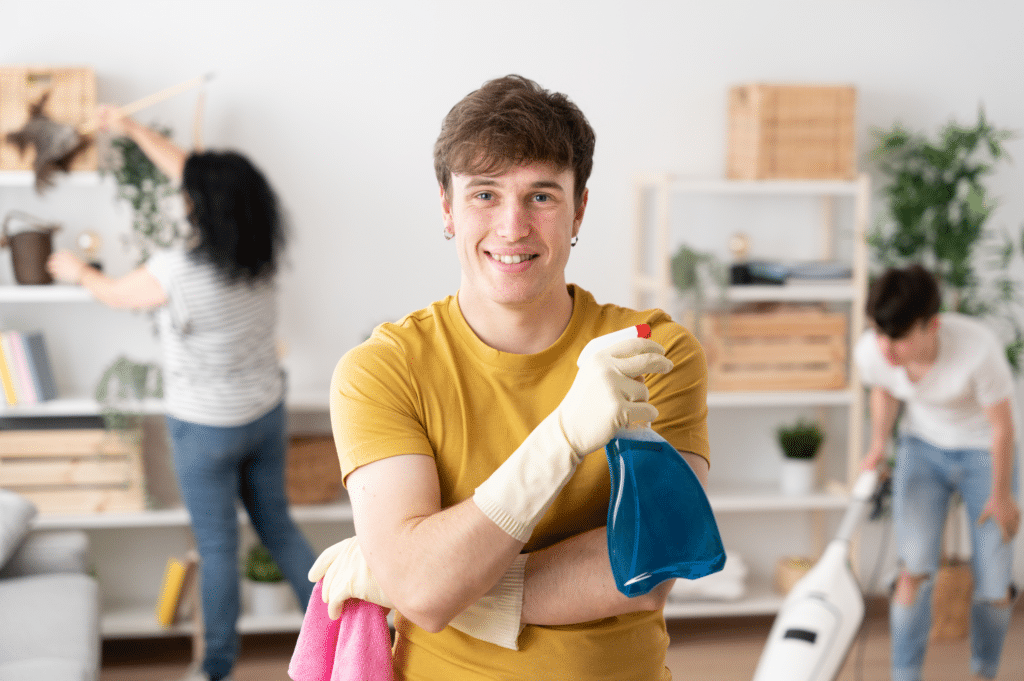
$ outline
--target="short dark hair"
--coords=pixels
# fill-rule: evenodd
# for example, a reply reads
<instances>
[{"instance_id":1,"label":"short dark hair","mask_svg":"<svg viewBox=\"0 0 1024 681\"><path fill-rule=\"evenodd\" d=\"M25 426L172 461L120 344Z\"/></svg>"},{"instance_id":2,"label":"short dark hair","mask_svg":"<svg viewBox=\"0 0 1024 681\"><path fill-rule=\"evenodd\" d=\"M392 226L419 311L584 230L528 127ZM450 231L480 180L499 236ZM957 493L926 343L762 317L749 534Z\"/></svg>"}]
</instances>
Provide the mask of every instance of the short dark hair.
<instances>
[{"instance_id":1,"label":"short dark hair","mask_svg":"<svg viewBox=\"0 0 1024 681\"><path fill-rule=\"evenodd\" d=\"M182 187L190 202L188 220L198 232L198 242L190 253L210 262L231 281L244 280L250 282L270 277L277 271L279 257L285 242L285 231L277 197L263 174L245 156L233 151L208 151L189 154L184 165Z\"/></svg>"},{"instance_id":2,"label":"short dark hair","mask_svg":"<svg viewBox=\"0 0 1024 681\"><path fill-rule=\"evenodd\" d=\"M434 147L435 176L448 196L452 173L500 173L516 165L531 162L548 162L563 170L572 168L574 176L574 199L577 206L581 203L593 165L595 133L580 109L563 94L549 92L532 80L513 74L486 82L482 87L466 96L451 109L443 121L441 131Z\"/></svg>"},{"instance_id":3,"label":"short dark hair","mask_svg":"<svg viewBox=\"0 0 1024 681\"><path fill-rule=\"evenodd\" d=\"M937 278L929 271L918 263L904 268L890 268L883 272L871 286L867 297L866 312L879 331L890 338L897 339L903 337L915 324L924 322L935 316L941 308L941 295Z\"/></svg>"}]
</instances>

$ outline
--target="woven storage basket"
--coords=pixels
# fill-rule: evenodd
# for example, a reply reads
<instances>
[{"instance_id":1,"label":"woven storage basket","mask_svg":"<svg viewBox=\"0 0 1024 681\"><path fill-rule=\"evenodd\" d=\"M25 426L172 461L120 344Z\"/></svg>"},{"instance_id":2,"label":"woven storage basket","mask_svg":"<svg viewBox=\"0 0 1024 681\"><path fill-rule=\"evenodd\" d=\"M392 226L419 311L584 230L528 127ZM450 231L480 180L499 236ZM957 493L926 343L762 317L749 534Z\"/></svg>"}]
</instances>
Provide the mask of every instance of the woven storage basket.
<instances>
[{"instance_id":1,"label":"woven storage basket","mask_svg":"<svg viewBox=\"0 0 1024 681\"><path fill-rule=\"evenodd\" d=\"M329 503L338 500L342 488L340 467L332 436L292 436L287 459L286 476L287 494L291 504L303 505Z\"/></svg>"},{"instance_id":2,"label":"woven storage basket","mask_svg":"<svg viewBox=\"0 0 1024 681\"><path fill-rule=\"evenodd\" d=\"M790 556L781 558L777 564L774 577L774 585L777 592L781 595L786 595L799 580L802 579L813 566L813 561L809 558L801 556Z\"/></svg>"},{"instance_id":3,"label":"woven storage basket","mask_svg":"<svg viewBox=\"0 0 1024 681\"><path fill-rule=\"evenodd\" d=\"M92 69L80 67L64 67L58 68L22 66L0 67L0 170L32 170L36 150L27 147L24 156L20 154L16 146L6 141L6 135L21 129L29 119L29 107L38 101L43 94L50 93L43 112L55 122L77 126L83 124L93 115L96 104L96 78ZM70 170L97 170L97 153L95 144L74 156Z\"/></svg>"},{"instance_id":4,"label":"woven storage basket","mask_svg":"<svg viewBox=\"0 0 1024 681\"><path fill-rule=\"evenodd\" d=\"M973 579L969 562L954 558L946 558L936 575L933 593L932 610L933 614L930 638L934 640L958 640L966 637L970 628L970 616L973 586Z\"/></svg>"},{"instance_id":5,"label":"woven storage basket","mask_svg":"<svg viewBox=\"0 0 1024 681\"><path fill-rule=\"evenodd\" d=\"M729 96L729 122L727 176L732 179L760 180L767 179L853 179L856 173L855 126L856 91L852 86L820 86L747 84L731 88Z\"/></svg>"}]
</instances>

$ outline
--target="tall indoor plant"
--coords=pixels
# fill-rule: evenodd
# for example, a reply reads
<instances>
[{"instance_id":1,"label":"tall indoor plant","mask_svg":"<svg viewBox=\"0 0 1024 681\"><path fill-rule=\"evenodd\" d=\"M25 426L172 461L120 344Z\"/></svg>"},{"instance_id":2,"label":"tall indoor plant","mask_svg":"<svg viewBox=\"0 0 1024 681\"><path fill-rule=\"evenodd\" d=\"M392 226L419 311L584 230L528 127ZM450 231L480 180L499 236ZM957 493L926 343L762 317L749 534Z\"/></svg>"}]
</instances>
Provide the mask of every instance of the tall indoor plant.
<instances>
[{"instance_id":1,"label":"tall indoor plant","mask_svg":"<svg viewBox=\"0 0 1024 681\"><path fill-rule=\"evenodd\" d=\"M963 125L953 121L941 128L935 137L913 132L897 122L889 129L875 129L876 144L871 154L883 179L882 190L885 203L882 218L868 238L876 262L882 267L901 266L917 261L934 272L943 284L947 309L988 319L1007 342L1007 356L1016 371L1024 344L1024 328L1018 316L1020 283L1011 272L1014 263L1024 262L1024 230L1014 236L992 230L988 223L996 203L989 195L984 180L994 172L996 165L1007 158L1004 143L1014 135L992 125L981 110L974 125Z\"/></svg>"}]
</instances>

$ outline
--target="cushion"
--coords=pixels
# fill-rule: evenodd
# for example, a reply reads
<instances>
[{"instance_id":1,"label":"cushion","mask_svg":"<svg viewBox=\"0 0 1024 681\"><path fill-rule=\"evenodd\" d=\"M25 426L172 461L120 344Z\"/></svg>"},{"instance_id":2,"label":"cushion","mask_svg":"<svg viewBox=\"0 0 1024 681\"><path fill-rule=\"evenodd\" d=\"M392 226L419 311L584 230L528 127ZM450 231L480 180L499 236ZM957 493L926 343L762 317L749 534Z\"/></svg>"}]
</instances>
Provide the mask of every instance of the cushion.
<instances>
[{"instance_id":1,"label":"cushion","mask_svg":"<svg viewBox=\"0 0 1024 681\"><path fill-rule=\"evenodd\" d=\"M36 506L28 499L12 491L0 488L0 568L4 565L21 543L25 536L29 532L32 521L38 512Z\"/></svg>"},{"instance_id":2,"label":"cushion","mask_svg":"<svg viewBox=\"0 0 1024 681\"><path fill-rule=\"evenodd\" d=\"M88 572L88 552L89 544L88 535L80 530L53 530L47 531L33 530L23 541L16 551L0 569L0 578L50 573Z\"/></svg>"},{"instance_id":3,"label":"cushion","mask_svg":"<svg viewBox=\"0 0 1024 681\"><path fill-rule=\"evenodd\" d=\"M50 575L16 577L0 580L0 601L3 611L0 621L0 665L39 658L62 659L84 662L87 669L99 669L100 659L99 601L98 584L92 577L82 574L49 574ZM55 677L37 676L40 681ZM8 678L0 674L0 679Z\"/></svg>"}]
</instances>

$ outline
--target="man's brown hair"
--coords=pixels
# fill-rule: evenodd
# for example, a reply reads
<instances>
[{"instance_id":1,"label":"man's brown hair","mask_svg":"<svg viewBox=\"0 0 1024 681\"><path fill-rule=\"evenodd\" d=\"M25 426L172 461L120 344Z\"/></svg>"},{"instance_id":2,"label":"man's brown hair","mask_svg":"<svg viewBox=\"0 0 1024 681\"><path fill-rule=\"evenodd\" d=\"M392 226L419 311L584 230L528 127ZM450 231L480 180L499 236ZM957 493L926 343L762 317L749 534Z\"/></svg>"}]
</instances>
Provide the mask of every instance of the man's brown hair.
<instances>
[{"instance_id":1,"label":"man's brown hair","mask_svg":"<svg viewBox=\"0 0 1024 681\"><path fill-rule=\"evenodd\" d=\"M437 179L450 198L451 174L499 174L516 165L533 162L549 162L562 170L572 169L574 176L574 198L576 205L580 205L593 165L595 134L581 110L563 94L549 92L531 80L514 74L486 82L482 87L466 96L452 108L443 121L441 131L434 147L434 162Z\"/></svg>"}]
</instances>

